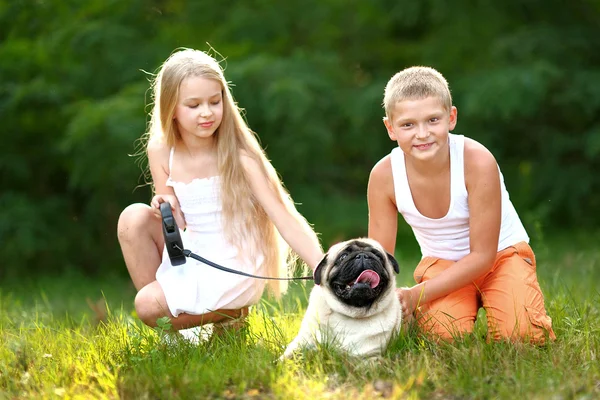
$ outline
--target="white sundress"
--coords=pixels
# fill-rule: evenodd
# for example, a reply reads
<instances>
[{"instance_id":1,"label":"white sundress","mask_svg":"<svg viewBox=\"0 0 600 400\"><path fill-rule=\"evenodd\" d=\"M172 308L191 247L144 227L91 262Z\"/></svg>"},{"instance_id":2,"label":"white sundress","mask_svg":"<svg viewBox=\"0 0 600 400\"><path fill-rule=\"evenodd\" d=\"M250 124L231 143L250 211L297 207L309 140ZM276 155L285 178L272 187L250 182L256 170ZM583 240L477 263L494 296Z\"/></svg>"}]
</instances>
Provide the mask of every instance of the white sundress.
<instances>
[{"instance_id":1,"label":"white sundress","mask_svg":"<svg viewBox=\"0 0 600 400\"><path fill-rule=\"evenodd\" d=\"M179 266L172 266L165 246L162 262L157 271L156 278L163 290L171 314L176 317L181 313L197 315L220 309L237 309L258 303L265 286L265 280L246 277L219 270L191 258L186 258L186 263ZM218 176L202 179L195 179L189 183L174 182L169 175L167 185L173 187L186 221L186 231L180 230L184 247L208 260L229 268L253 274L262 275L262 256L254 266L243 256L238 257L238 250L225 239L221 219L222 207L220 199L220 180ZM171 171L174 149L171 149L169 165Z\"/></svg>"}]
</instances>

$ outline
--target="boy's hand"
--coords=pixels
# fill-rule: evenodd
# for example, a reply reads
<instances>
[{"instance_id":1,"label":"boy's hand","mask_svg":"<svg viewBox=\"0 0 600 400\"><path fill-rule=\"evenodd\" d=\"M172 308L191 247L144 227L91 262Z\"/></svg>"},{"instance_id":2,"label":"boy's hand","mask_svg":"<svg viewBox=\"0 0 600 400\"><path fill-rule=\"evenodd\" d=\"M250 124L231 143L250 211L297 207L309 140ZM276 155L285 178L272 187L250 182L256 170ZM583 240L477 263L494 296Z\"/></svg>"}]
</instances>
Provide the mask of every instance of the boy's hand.
<instances>
[{"instance_id":1,"label":"boy's hand","mask_svg":"<svg viewBox=\"0 0 600 400\"><path fill-rule=\"evenodd\" d=\"M413 314L417 306L418 297L413 294L411 288L404 287L402 288L397 288L396 293L400 302L402 311L402 320L403 324L411 322L414 318Z\"/></svg>"},{"instance_id":2,"label":"boy's hand","mask_svg":"<svg viewBox=\"0 0 600 400\"><path fill-rule=\"evenodd\" d=\"M179 229L184 229L186 225L184 217L182 213L176 196L167 194L161 195L160 194L154 196L151 201L150 205L153 210L155 215L161 219L160 204L165 202L169 202L171 206L172 212Z\"/></svg>"}]
</instances>

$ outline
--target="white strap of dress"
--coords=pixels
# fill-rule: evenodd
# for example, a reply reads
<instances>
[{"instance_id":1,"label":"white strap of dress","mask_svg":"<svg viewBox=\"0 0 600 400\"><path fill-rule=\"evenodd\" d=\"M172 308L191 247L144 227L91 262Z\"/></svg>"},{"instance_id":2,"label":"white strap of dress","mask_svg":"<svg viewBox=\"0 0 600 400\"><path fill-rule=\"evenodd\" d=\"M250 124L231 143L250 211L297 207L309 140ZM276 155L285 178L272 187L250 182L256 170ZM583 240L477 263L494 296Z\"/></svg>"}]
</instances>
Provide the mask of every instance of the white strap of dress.
<instances>
[{"instance_id":1,"label":"white strap of dress","mask_svg":"<svg viewBox=\"0 0 600 400\"><path fill-rule=\"evenodd\" d=\"M168 186L174 187L174 183L171 178L172 164L174 152L174 147L172 147L170 151L169 162L169 174L166 183L167 187Z\"/></svg>"},{"instance_id":2,"label":"white strap of dress","mask_svg":"<svg viewBox=\"0 0 600 400\"><path fill-rule=\"evenodd\" d=\"M174 147L172 147L170 151L169 164L169 176L171 175L172 165L173 158L174 152Z\"/></svg>"}]
</instances>

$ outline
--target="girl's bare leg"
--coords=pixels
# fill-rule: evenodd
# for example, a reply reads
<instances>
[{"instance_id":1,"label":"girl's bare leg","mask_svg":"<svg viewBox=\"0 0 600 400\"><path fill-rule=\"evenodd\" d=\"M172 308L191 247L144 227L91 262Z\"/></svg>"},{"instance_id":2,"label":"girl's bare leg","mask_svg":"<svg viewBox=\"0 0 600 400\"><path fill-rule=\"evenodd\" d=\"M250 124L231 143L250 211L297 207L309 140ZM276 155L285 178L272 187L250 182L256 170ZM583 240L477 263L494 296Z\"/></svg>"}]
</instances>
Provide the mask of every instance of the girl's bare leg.
<instances>
[{"instance_id":1,"label":"girl's bare leg","mask_svg":"<svg viewBox=\"0 0 600 400\"><path fill-rule=\"evenodd\" d=\"M247 315L248 311L247 308L231 310L219 310L199 315L195 315L182 313L175 317L169 311L164 293L159 283L154 281L139 291L135 299L135 306L138 317L147 325L153 327L157 325L157 320L162 317L169 317L172 325L173 329L177 330L189 328L195 326L218 322L225 320L238 318Z\"/></svg>"},{"instance_id":2,"label":"girl's bare leg","mask_svg":"<svg viewBox=\"0 0 600 400\"><path fill-rule=\"evenodd\" d=\"M118 238L126 265L134 285L138 291L147 285L156 280L156 272L162 260L162 255L164 244L164 240L162 234L161 220L154 213L148 205L138 203L130 205L121 213L118 223Z\"/></svg>"},{"instance_id":3,"label":"girl's bare leg","mask_svg":"<svg viewBox=\"0 0 600 400\"><path fill-rule=\"evenodd\" d=\"M139 318L149 326L156 326L157 319L166 316L170 318L174 329L178 330L200 325L217 322L232 318L237 318L248 313L247 309L237 310L221 310L201 315L181 314L176 318L172 316L168 308L162 289L156 279L156 272L162 260L162 255L164 244L161 221L149 206L144 204L132 204L121 213L118 223L118 237L125 262L134 285L138 291L135 301L135 307Z\"/></svg>"}]
</instances>

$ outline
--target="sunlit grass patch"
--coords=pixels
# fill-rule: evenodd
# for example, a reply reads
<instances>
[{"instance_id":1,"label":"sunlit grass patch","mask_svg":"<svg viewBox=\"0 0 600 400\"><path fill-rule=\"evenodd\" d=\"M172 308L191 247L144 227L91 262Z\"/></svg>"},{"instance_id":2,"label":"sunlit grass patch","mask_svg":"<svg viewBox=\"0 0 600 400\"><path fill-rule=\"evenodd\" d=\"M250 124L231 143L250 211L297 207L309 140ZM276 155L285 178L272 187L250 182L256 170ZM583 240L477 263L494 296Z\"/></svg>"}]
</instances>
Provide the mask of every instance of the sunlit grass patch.
<instances>
[{"instance_id":1,"label":"sunlit grass patch","mask_svg":"<svg viewBox=\"0 0 600 400\"><path fill-rule=\"evenodd\" d=\"M290 360L278 361L287 345L298 332L313 283L293 283L281 301L265 298L250 311L247 327L211 338L209 329L197 346L176 335L168 334L168 321L153 329L141 324L132 311L133 292L127 280L46 280L41 284L12 285L0 287L0 398L212 398L227 399L256 398L279 399L464 398L473 399L496 398L600 398L600 294L598 289L600 252L592 246L579 248L553 246L553 252L541 251L538 260L538 273L557 340L544 346L488 341L484 314L481 310L473 334L462 337L452 344L432 342L413 328L398 334L381 357L369 360L352 357L328 344L301 350ZM409 254L400 256L406 271L397 278L400 285L410 284L410 267L415 261Z\"/></svg>"},{"instance_id":2,"label":"sunlit grass patch","mask_svg":"<svg viewBox=\"0 0 600 400\"><path fill-rule=\"evenodd\" d=\"M93 326L88 323L73 327L71 320L64 324L54 319L49 325L38 321L28 324L21 324L19 328L2 331L2 337L0 369L0 388L17 396L47 396L53 394L83 394L116 397L116 385L120 359L113 357L124 345L126 338L123 319L112 323L109 330L106 325Z\"/></svg>"}]
</instances>

